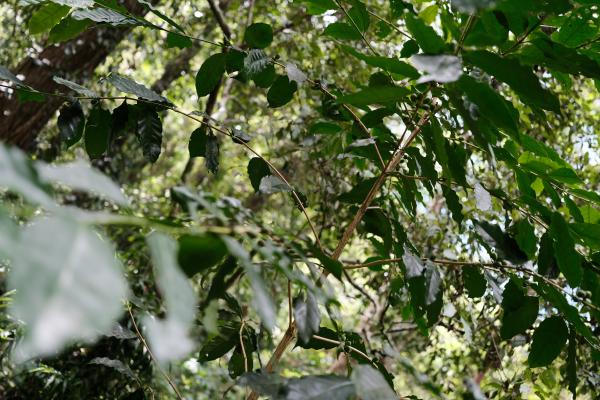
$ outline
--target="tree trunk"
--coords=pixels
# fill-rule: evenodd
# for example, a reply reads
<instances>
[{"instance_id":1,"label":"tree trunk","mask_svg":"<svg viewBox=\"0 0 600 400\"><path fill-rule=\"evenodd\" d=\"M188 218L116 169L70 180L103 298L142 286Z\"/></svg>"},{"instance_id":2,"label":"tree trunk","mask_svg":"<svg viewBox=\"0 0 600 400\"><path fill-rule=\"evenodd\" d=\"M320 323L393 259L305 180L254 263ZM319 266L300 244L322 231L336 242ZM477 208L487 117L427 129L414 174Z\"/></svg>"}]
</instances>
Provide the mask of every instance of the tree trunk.
<instances>
[{"instance_id":1,"label":"tree trunk","mask_svg":"<svg viewBox=\"0 0 600 400\"><path fill-rule=\"evenodd\" d=\"M90 78L95 70L124 38L130 32L131 27L118 28L111 26L97 26L82 33L72 40L56 45L48 46L34 58L29 56L21 62L13 73L24 76L25 83L38 90L45 92L65 91L65 87L57 84L53 81L53 76L58 76L78 82L82 82ZM0 140L6 143L15 145L30 152L36 148L36 139L39 132L54 115L63 102L61 98L49 97L42 103L29 103L19 104L15 93L11 96L5 93L0 98ZM145 9L135 0L126 0L124 5L133 13L137 15L144 15Z\"/></svg>"}]
</instances>

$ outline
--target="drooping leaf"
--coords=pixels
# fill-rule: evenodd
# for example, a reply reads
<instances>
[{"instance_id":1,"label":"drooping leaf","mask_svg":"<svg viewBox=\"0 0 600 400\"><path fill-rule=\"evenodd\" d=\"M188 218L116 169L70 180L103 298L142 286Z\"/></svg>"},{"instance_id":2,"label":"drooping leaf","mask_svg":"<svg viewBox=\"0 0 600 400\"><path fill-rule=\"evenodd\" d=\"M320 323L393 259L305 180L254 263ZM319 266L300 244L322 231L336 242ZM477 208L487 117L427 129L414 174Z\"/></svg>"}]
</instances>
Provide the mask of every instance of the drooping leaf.
<instances>
[{"instance_id":1,"label":"drooping leaf","mask_svg":"<svg viewBox=\"0 0 600 400\"><path fill-rule=\"evenodd\" d=\"M466 266L462 268L462 272L463 282L466 289L469 297L474 298L482 297L484 295L486 288L486 280L484 276L478 268L474 266Z\"/></svg>"},{"instance_id":2,"label":"drooping leaf","mask_svg":"<svg viewBox=\"0 0 600 400\"><path fill-rule=\"evenodd\" d=\"M502 296L503 297L502 304L503 311L502 324L500 332L501 336L504 340L508 340L518 334L523 333L533 324L537 317L539 306L539 298L525 295L520 287L511 279L506 286Z\"/></svg>"},{"instance_id":3,"label":"drooping leaf","mask_svg":"<svg viewBox=\"0 0 600 400\"><path fill-rule=\"evenodd\" d=\"M359 364L354 367L351 377L356 389L356 394L363 400L397 400L398 398L381 373L369 365L363 364Z\"/></svg>"},{"instance_id":4,"label":"drooping leaf","mask_svg":"<svg viewBox=\"0 0 600 400\"><path fill-rule=\"evenodd\" d=\"M53 355L65 345L76 340L91 342L103 332L108 332L122 311L122 301L127 294L127 286L118 262L114 255L114 249L87 226L65 218L54 217L36 220L23 231L18 247L12 250L10 256L12 264L8 277L8 286L16 290L10 310L11 315L26 323L25 335L15 348L14 357L19 361L24 361L32 357Z\"/></svg>"},{"instance_id":5,"label":"drooping leaf","mask_svg":"<svg viewBox=\"0 0 600 400\"><path fill-rule=\"evenodd\" d=\"M261 395L266 395L275 400L349 400L356 392L353 382L346 378L334 375L306 376L299 378L292 378L286 379L273 374L248 373L241 376L238 381L238 385L247 386Z\"/></svg>"},{"instance_id":6,"label":"drooping leaf","mask_svg":"<svg viewBox=\"0 0 600 400\"><path fill-rule=\"evenodd\" d=\"M161 152L163 127L161 120L157 112L152 107L140 106L138 109L139 113L138 114L136 136L141 145L144 156L148 161L152 163L156 162Z\"/></svg>"},{"instance_id":7,"label":"drooping leaf","mask_svg":"<svg viewBox=\"0 0 600 400\"><path fill-rule=\"evenodd\" d=\"M559 268L571 286L576 287L580 285L582 279L583 273L581 262L581 255L576 251L574 241L570 233L568 225L559 213L557 212L552 214L552 220L550 228L550 233L553 239L553 244L556 260Z\"/></svg>"},{"instance_id":8,"label":"drooping leaf","mask_svg":"<svg viewBox=\"0 0 600 400\"><path fill-rule=\"evenodd\" d=\"M251 184L256 194L260 191L260 185L263 178L267 176L272 175L268 164L262 159L258 157L253 157L249 162L247 167L247 171L250 179Z\"/></svg>"},{"instance_id":9,"label":"drooping leaf","mask_svg":"<svg viewBox=\"0 0 600 400\"><path fill-rule=\"evenodd\" d=\"M47 187L39 177L38 172L33 163L23 152L15 148L10 148L0 143L0 169L2 172L0 175L0 188L5 189L20 194L27 200L35 204L39 204L43 206L52 207L54 202L50 197L47 191Z\"/></svg>"},{"instance_id":10,"label":"drooping leaf","mask_svg":"<svg viewBox=\"0 0 600 400\"><path fill-rule=\"evenodd\" d=\"M569 390L572 394L574 399L576 398L577 390L577 342L576 333L575 329L571 326L569 330L569 340L567 353L567 357L566 374L568 385Z\"/></svg>"},{"instance_id":11,"label":"drooping leaf","mask_svg":"<svg viewBox=\"0 0 600 400\"><path fill-rule=\"evenodd\" d=\"M561 352L567 341L568 333L568 329L563 319L557 315L544 319L535 330L532 338L531 349L528 358L528 363L531 368L542 367L550 364Z\"/></svg>"},{"instance_id":12,"label":"drooping leaf","mask_svg":"<svg viewBox=\"0 0 600 400\"><path fill-rule=\"evenodd\" d=\"M85 149L89 157L93 159L101 157L108 149L112 122L111 113L103 108L99 105L96 105L90 112L86 121L84 132Z\"/></svg>"},{"instance_id":13,"label":"drooping leaf","mask_svg":"<svg viewBox=\"0 0 600 400\"><path fill-rule=\"evenodd\" d=\"M479 235L488 246L495 251L498 256L511 262L516 264L520 264L527 261L527 256L520 248L516 240L502 230L498 225L489 223L484 221L475 221L476 225L476 230Z\"/></svg>"},{"instance_id":14,"label":"drooping leaf","mask_svg":"<svg viewBox=\"0 0 600 400\"><path fill-rule=\"evenodd\" d=\"M270 45L273 39L273 32L272 28L269 24L263 23L253 23L246 28L244 36L244 41L250 48L261 49L265 48Z\"/></svg>"},{"instance_id":15,"label":"drooping leaf","mask_svg":"<svg viewBox=\"0 0 600 400\"><path fill-rule=\"evenodd\" d=\"M425 54L438 54L442 52L445 46L443 39L439 37L433 28L425 24L421 19L416 17L411 14L407 14L405 21L406 25L412 36Z\"/></svg>"},{"instance_id":16,"label":"drooping leaf","mask_svg":"<svg viewBox=\"0 0 600 400\"><path fill-rule=\"evenodd\" d=\"M320 317L320 312L318 308L318 304L313 294L308 291L306 299L298 297L295 299L293 304L294 318L298 331L299 338L305 343L308 343L314 333L318 332L321 318Z\"/></svg>"},{"instance_id":17,"label":"drooping leaf","mask_svg":"<svg viewBox=\"0 0 600 400\"><path fill-rule=\"evenodd\" d=\"M220 148L218 140L216 136L212 134L207 135L205 147L205 164L207 169L214 174L218 173L219 163L219 150Z\"/></svg>"},{"instance_id":18,"label":"drooping leaf","mask_svg":"<svg viewBox=\"0 0 600 400\"><path fill-rule=\"evenodd\" d=\"M531 69L520 64L517 60L509 58L503 58L491 52L483 51L474 51L465 53L463 57L466 61L480 68L489 74L494 76L499 80L507 84L526 102L557 113L560 113L560 105L557 97L553 93L546 89L542 88L538 79Z\"/></svg>"},{"instance_id":19,"label":"drooping leaf","mask_svg":"<svg viewBox=\"0 0 600 400\"><path fill-rule=\"evenodd\" d=\"M196 86L196 92L200 98L209 94L217 87L226 68L226 53L218 53L212 55L203 62L195 78Z\"/></svg>"},{"instance_id":20,"label":"drooping leaf","mask_svg":"<svg viewBox=\"0 0 600 400\"><path fill-rule=\"evenodd\" d=\"M414 78L419 78L419 73L411 65L393 57L373 56L365 55L357 51L352 47L343 45L342 48L344 51L371 66L380 68L386 71L403 77Z\"/></svg>"},{"instance_id":21,"label":"drooping leaf","mask_svg":"<svg viewBox=\"0 0 600 400\"><path fill-rule=\"evenodd\" d=\"M112 181L108 177L92 167L84 161L79 160L70 163L53 165L43 164L39 164L37 168L40 178L48 182L57 183L78 191L86 191L94 193L100 196L111 200L116 204L126 206L129 204L118 185Z\"/></svg>"},{"instance_id":22,"label":"drooping leaf","mask_svg":"<svg viewBox=\"0 0 600 400\"><path fill-rule=\"evenodd\" d=\"M290 81L288 77L283 75L277 77L270 88L267 94L267 99L270 107L273 108L281 107L289 102L293 99L293 96L297 89L297 85L296 81Z\"/></svg>"},{"instance_id":23,"label":"drooping leaf","mask_svg":"<svg viewBox=\"0 0 600 400\"><path fill-rule=\"evenodd\" d=\"M67 148L75 144L82 138L85 125L85 119L82 108L79 102L73 102L75 103L66 104L60 109L57 124L60 136Z\"/></svg>"},{"instance_id":24,"label":"drooping leaf","mask_svg":"<svg viewBox=\"0 0 600 400\"><path fill-rule=\"evenodd\" d=\"M154 231L147 238L148 245L151 253L156 283L166 307L166 318L160 320L154 317L146 317L143 322L146 326L149 344L155 357L159 363L165 363L183 358L193 349L194 343L189 335L189 331L195 319L196 309L196 296L187 278L180 269L177 260L177 243L170 237Z\"/></svg>"},{"instance_id":25,"label":"drooping leaf","mask_svg":"<svg viewBox=\"0 0 600 400\"><path fill-rule=\"evenodd\" d=\"M276 325L276 308L274 303L266 288L266 286L260 274L252 263L249 255L239 242L232 238L224 235L222 238L232 256L236 257L245 270L246 274L250 281L253 291L253 304L254 308L259 315L264 326L270 330Z\"/></svg>"},{"instance_id":26,"label":"drooping leaf","mask_svg":"<svg viewBox=\"0 0 600 400\"><path fill-rule=\"evenodd\" d=\"M193 42L189 37L173 32L169 32L166 39L167 47L170 48L177 48L181 49L188 48L193 46Z\"/></svg>"}]
</instances>

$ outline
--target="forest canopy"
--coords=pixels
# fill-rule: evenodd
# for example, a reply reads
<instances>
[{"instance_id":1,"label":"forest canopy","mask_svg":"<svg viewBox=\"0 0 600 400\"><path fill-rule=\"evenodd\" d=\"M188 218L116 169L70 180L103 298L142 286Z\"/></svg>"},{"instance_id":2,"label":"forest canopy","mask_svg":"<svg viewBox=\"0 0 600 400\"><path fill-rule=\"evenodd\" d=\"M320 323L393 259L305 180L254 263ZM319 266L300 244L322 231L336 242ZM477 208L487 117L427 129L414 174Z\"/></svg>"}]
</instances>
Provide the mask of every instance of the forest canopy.
<instances>
[{"instance_id":1,"label":"forest canopy","mask_svg":"<svg viewBox=\"0 0 600 400\"><path fill-rule=\"evenodd\" d=\"M10 0L0 6L0 399L361 399L596 399L600 394L600 42L600 5L594 0Z\"/></svg>"}]
</instances>

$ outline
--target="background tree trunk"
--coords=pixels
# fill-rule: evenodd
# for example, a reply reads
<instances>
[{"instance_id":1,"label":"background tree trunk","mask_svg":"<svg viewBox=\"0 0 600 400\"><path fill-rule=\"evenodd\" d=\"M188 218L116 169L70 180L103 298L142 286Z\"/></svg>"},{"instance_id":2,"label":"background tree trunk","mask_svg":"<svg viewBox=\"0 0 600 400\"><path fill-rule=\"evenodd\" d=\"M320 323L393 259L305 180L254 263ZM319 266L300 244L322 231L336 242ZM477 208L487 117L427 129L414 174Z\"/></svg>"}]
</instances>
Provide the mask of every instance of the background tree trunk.
<instances>
[{"instance_id":1,"label":"background tree trunk","mask_svg":"<svg viewBox=\"0 0 600 400\"><path fill-rule=\"evenodd\" d=\"M82 33L72 40L56 45L52 45L47 47L35 57L26 57L12 73L23 76L25 83L38 90L45 92L64 91L65 87L57 84L53 81L53 76L57 75L80 83L90 78L94 71L126 36L131 31L132 27L118 28L111 26L97 26ZM0 98L0 138L3 142L15 145L29 152L35 150L38 133L54 115L64 101L58 98L49 98L42 103L29 103L19 104L16 93L9 97L5 92ZM136 15L143 15L147 11L135 0L126 0L124 4L126 8Z\"/></svg>"}]
</instances>

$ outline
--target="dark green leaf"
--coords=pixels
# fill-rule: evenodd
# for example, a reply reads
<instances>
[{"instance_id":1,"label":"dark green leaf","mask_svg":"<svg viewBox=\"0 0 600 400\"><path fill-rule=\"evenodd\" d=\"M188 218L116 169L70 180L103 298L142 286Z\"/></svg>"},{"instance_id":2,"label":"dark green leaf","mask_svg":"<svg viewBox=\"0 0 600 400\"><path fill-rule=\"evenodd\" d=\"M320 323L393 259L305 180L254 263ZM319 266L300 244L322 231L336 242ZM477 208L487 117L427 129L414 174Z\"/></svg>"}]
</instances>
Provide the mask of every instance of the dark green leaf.
<instances>
[{"instance_id":1,"label":"dark green leaf","mask_svg":"<svg viewBox=\"0 0 600 400\"><path fill-rule=\"evenodd\" d=\"M188 48L193 46L193 42L189 37L173 32L168 32L166 42L168 48L173 48L175 47L181 49Z\"/></svg>"},{"instance_id":2,"label":"dark green leaf","mask_svg":"<svg viewBox=\"0 0 600 400\"><path fill-rule=\"evenodd\" d=\"M85 148L87 153L90 158L99 158L107 151L108 147L112 123L111 114L110 112L101 108L101 106L97 105L91 110L87 119L84 131Z\"/></svg>"},{"instance_id":3,"label":"dark green leaf","mask_svg":"<svg viewBox=\"0 0 600 400\"><path fill-rule=\"evenodd\" d=\"M116 87L120 91L138 96L139 98L147 100L152 102L163 103L170 103L167 99L161 96L152 90L143 85L136 82L126 77L119 75L115 73L111 73L106 79L109 83Z\"/></svg>"},{"instance_id":4,"label":"dark green leaf","mask_svg":"<svg viewBox=\"0 0 600 400\"><path fill-rule=\"evenodd\" d=\"M161 152L162 138L162 123L158 114L153 108L145 106L141 106L137 122L137 128L136 135L141 146L145 158L152 163L156 162Z\"/></svg>"},{"instance_id":5,"label":"dark green leaf","mask_svg":"<svg viewBox=\"0 0 600 400\"><path fill-rule=\"evenodd\" d=\"M520 249L527 255L529 259L534 259L537 248L537 240L535 235L534 228L528 221L527 219L521 219L515 224L514 228L516 232L515 239Z\"/></svg>"},{"instance_id":6,"label":"dark green leaf","mask_svg":"<svg viewBox=\"0 0 600 400\"><path fill-rule=\"evenodd\" d=\"M297 89L297 84L294 80L290 82L287 76L278 76L273 83L269 90L267 94L267 99L270 107L275 108L280 107L286 104L292 100L293 96Z\"/></svg>"},{"instance_id":7,"label":"dark green leaf","mask_svg":"<svg viewBox=\"0 0 600 400\"><path fill-rule=\"evenodd\" d=\"M205 125L204 125L192 132L188 146L189 154L190 157L204 157L206 153L206 147L207 137L208 137L206 133L207 129Z\"/></svg>"},{"instance_id":8,"label":"dark green leaf","mask_svg":"<svg viewBox=\"0 0 600 400\"><path fill-rule=\"evenodd\" d=\"M198 273L208 269L220 262L227 253L227 249L224 243L218 236L210 234L200 235L192 235L186 234L179 238L178 260L179 264L189 278Z\"/></svg>"},{"instance_id":9,"label":"dark green leaf","mask_svg":"<svg viewBox=\"0 0 600 400\"><path fill-rule=\"evenodd\" d=\"M406 25L412 36L416 41L425 54L438 54L442 52L445 46L443 39L439 37L433 28L427 25L420 19L408 13L405 21Z\"/></svg>"},{"instance_id":10,"label":"dark green leaf","mask_svg":"<svg viewBox=\"0 0 600 400\"><path fill-rule=\"evenodd\" d=\"M517 286L511 278L505 289L503 295L502 305L503 309L502 324L500 332L502 338L507 340L518 334L524 333L534 322L537 318L539 306L539 301L538 297L528 296L524 295L522 289Z\"/></svg>"},{"instance_id":11,"label":"dark green leaf","mask_svg":"<svg viewBox=\"0 0 600 400\"><path fill-rule=\"evenodd\" d=\"M195 78L196 91L200 98L209 94L217 87L226 68L226 53L218 53L212 55L203 62Z\"/></svg>"},{"instance_id":12,"label":"dark green leaf","mask_svg":"<svg viewBox=\"0 0 600 400\"><path fill-rule=\"evenodd\" d=\"M335 22L328 25L324 30L323 35L332 37L332 38L340 40L361 40L362 36L358 30L350 24L342 22Z\"/></svg>"},{"instance_id":13,"label":"dark green leaf","mask_svg":"<svg viewBox=\"0 0 600 400\"><path fill-rule=\"evenodd\" d=\"M488 222L475 221L476 225L476 231L487 245L494 250L498 256L511 262L516 264L520 264L527 261L527 256L520 248L516 240L503 231L498 225L488 223Z\"/></svg>"},{"instance_id":14,"label":"dark green leaf","mask_svg":"<svg viewBox=\"0 0 600 400\"><path fill-rule=\"evenodd\" d=\"M569 391L573 394L573 399L577 398L576 397L577 379L577 341L576 332L574 328L570 325L569 334L569 339L567 356L566 375L568 386Z\"/></svg>"},{"instance_id":15,"label":"dark green leaf","mask_svg":"<svg viewBox=\"0 0 600 400\"><path fill-rule=\"evenodd\" d=\"M486 288L486 280L484 276L477 267L473 266L466 266L462 268L462 273L463 281L464 285L467 290L468 296L472 298L477 298L483 296L485 292Z\"/></svg>"},{"instance_id":16,"label":"dark green leaf","mask_svg":"<svg viewBox=\"0 0 600 400\"><path fill-rule=\"evenodd\" d=\"M314 334L318 332L321 319L317 301L312 294L308 291L306 299L298 297L294 299L293 308L294 318L297 327L300 340L305 343L308 343Z\"/></svg>"},{"instance_id":17,"label":"dark green leaf","mask_svg":"<svg viewBox=\"0 0 600 400\"><path fill-rule=\"evenodd\" d=\"M541 322L534 332L532 339L531 349L528 358L528 363L531 368L541 367L549 365L561 352L567 341L568 334L568 330L567 326L562 318L557 316L547 318Z\"/></svg>"},{"instance_id":18,"label":"dark green leaf","mask_svg":"<svg viewBox=\"0 0 600 400\"><path fill-rule=\"evenodd\" d=\"M370 87L362 90L356 93L342 96L337 99L338 103L342 103L351 104L357 106L365 106L373 104L384 104L396 102L406 97L410 92L404 87L386 86L378 86L376 87Z\"/></svg>"},{"instance_id":19,"label":"dark green leaf","mask_svg":"<svg viewBox=\"0 0 600 400\"><path fill-rule=\"evenodd\" d=\"M211 134L207 136L206 140L205 164L207 169L214 174L218 173L219 161L219 144L218 140L216 136Z\"/></svg>"},{"instance_id":20,"label":"dark green leaf","mask_svg":"<svg viewBox=\"0 0 600 400\"><path fill-rule=\"evenodd\" d=\"M82 108L79 102L76 102L64 105L60 110L57 124L62 141L69 147L78 142L82 138L85 125L85 119Z\"/></svg>"},{"instance_id":21,"label":"dark green leaf","mask_svg":"<svg viewBox=\"0 0 600 400\"><path fill-rule=\"evenodd\" d=\"M550 228L550 233L554 240L553 248L554 246L556 260L559 268L569 283L570 286L575 287L579 286L583 275L583 271L581 263L581 255L576 251L574 242L569 230L569 226L558 212L552 213L552 220Z\"/></svg>"},{"instance_id":22,"label":"dark green leaf","mask_svg":"<svg viewBox=\"0 0 600 400\"><path fill-rule=\"evenodd\" d=\"M244 41L249 47L257 49L261 49L265 48L270 45L273 39L273 32L272 28L269 24L263 23L253 23L247 27L244 36Z\"/></svg>"},{"instance_id":23,"label":"dark green leaf","mask_svg":"<svg viewBox=\"0 0 600 400\"><path fill-rule=\"evenodd\" d=\"M396 400L398 398L382 374L378 371L369 365L364 364L360 364L354 367L351 377L355 387L357 396L363 400Z\"/></svg>"},{"instance_id":24,"label":"dark green leaf","mask_svg":"<svg viewBox=\"0 0 600 400\"><path fill-rule=\"evenodd\" d=\"M253 188L256 194L260 189L260 185L262 178L271 175L270 169L267 163L262 159L258 157L253 157L249 162L247 168L248 174Z\"/></svg>"}]
</instances>

